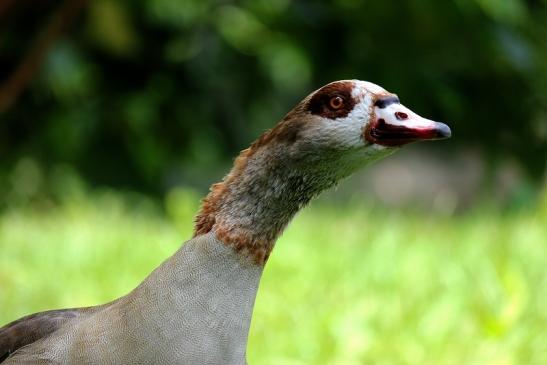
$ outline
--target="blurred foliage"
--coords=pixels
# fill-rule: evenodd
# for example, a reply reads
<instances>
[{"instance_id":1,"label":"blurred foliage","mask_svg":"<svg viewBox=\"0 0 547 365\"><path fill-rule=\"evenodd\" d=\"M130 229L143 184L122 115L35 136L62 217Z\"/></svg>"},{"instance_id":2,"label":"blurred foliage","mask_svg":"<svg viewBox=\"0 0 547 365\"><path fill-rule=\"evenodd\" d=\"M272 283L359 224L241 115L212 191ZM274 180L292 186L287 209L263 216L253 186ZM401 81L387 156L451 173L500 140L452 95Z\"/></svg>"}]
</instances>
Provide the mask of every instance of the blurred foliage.
<instances>
[{"instance_id":1,"label":"blurred foliage","mask_svg":"<svg viewBox=\"0 0 547 365\"><path fill-rule=\"evenodd\" d=\"M300 99L315 88L335 79L355 78L373 81L399 94L405 104L425 116L450 123L455 135L447 146L481 148L493 166L502 159L510 158L518 161L537 182L545 175L547 148L547 0L402 0L398 2L345 0L318 1L262 0L141 0L137 1L91 0L67 32L52 45L39 70L17 102L0 115L0 188L5 191L22 158L29 158L48 168L59 164L70 166L92 183L129 187L150 192L161 192L182 181L191 184L210 179L212 168L226 161L281 117ZM59 0L12 1L10 12L0 18L0 80L7 80L48 20L60 7Z\"/></svg>"},{"instance_id":2,"label":"blurred foliage","mask_svg":"<svg viewBox=\"0 0 547 365\"><path fill-rule=\"evenodd\" d=\"M452 217L382 209L361 203L337 208L318 201L298 216L277 244L266 268L258 295L251 329L248 355L250 364L394 364L422 364L449 365L464 364L543 365L547 363L547 338L545 334L547 291L547 225L547 197L546 193L535 209L503 214L493 209L475 209L464 216ZM53 308L85 306L107 302L130 291L156 266L179 247L182 239L191 236L193 216L199 197L192 191L180 189L169 191L163 203L138 194L120 194L108 189L88 193L79 182L66 182L66 192L59 205L12 207L0 213L0 325L30 313Z\"/></svg>"}]
</instances>

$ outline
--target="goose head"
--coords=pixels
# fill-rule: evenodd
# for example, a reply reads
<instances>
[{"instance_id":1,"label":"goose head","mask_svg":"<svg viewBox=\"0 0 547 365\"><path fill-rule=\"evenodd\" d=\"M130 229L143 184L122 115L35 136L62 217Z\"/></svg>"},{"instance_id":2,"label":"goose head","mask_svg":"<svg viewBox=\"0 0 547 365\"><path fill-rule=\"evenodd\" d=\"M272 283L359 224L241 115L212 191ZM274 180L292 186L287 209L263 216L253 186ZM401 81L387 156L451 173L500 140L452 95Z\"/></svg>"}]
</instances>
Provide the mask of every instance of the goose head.
<instances>
[{"instance_id":1,"label":"goose head","mask_svg":"<svg viewBox=\"0 0 547 365\"><path fill-rule=\"evenodd\" d=\"M341 175L347 175L367 162L374 161L395 151L400 147L407 144L420 141L445 139L451 137L451 130L446 124L423 118L400 103L398 96L373 83L359 80L343 80L330 83L313 92L295 107L275 128L264 135L270 139L278 139L282 144L284 149L296 151L288 154L301 157L311 165L316 161L324 162L329 160L337 166L330 165L333 172L339 167L346 172Z\"/></svg>"},{"instance_id":2,"label":"goose head","mask_svg":"<svg viewBox=\"0 0 547 365\"><path fill-rule=\"evenodd\" d=\"M370 82L355 80L343 80L330 83L315 91L302 101L284 120L291 119L310 120L307 126L301 132L316 133L319 141L330 142L333 147L337 145L341 148L360 148L371 147L376 148L380 146L390 148L398 147L417 141L445 139L451 137L451 130L446 124L430 120L420 116L401 104L397 95L389 92L377 85ZM307 135L313 140L313 136Z\"/></svg>"}]
</instances>

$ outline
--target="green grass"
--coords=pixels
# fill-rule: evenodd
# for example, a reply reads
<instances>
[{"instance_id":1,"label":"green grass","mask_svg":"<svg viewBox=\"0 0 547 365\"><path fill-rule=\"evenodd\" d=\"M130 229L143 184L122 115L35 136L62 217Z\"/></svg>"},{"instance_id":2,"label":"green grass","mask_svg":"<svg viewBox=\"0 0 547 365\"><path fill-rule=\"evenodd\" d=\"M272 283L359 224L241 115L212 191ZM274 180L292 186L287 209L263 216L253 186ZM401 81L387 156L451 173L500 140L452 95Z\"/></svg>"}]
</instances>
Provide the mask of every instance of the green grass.
<instances>
[{"instance_id":1,"label":"green grass","mask_svg":"<svg viewBox=\"0 0 547 365\"><path fill-rule=\"evenodd\" d=\"M388 211L368 205L337 207L316 203L299 215L278 243L265 271L257 300L251 331L248 355L250 364L379 364L435 364L473 365L547 364L547 204L539 204L535 210L504 214L489 209L477 210L458 217L437 217L431 214ZM165 210L143 197L124 197L112 192L76 195L59 204L43 204L39 207L9 209L0 215L0 323L7 322L26 314L51 308L94 305L125 294L191 235L191 219L197 204L195 195L177 190L165 199Z\"/></svg>"}]
</instances>

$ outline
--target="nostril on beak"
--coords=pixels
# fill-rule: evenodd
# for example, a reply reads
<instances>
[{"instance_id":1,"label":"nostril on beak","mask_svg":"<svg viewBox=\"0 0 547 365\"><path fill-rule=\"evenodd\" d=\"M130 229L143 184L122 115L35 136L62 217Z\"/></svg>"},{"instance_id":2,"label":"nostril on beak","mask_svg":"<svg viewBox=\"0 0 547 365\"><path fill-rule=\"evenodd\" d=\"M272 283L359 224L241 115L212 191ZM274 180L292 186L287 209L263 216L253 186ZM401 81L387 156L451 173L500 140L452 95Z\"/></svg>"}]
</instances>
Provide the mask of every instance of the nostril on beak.
<instances>
[{"instance_id":1,"label":"nostril on beak","mask_svg":"<svg viewBox=\"0 0 547 365\"><path fill-rule=\"evenodd\" d=\"M395 115L396 119L399 120L404 120L408 119L408 115L406 113L402 112L396 112Z\"/></svg>"}]
</instances>

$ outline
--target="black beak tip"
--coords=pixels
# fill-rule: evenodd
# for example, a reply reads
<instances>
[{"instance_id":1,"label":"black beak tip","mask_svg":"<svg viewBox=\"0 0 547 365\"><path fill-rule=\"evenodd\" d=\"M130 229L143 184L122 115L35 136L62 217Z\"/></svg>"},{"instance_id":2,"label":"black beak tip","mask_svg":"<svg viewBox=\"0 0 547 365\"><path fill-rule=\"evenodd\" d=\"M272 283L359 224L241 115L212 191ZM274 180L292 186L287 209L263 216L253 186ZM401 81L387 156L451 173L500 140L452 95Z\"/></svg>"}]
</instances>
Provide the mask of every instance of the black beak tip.
<instances>
[{"instance_id":1,"label":"black beak tip","mask_svg":"<svg viewBox=\"0 0 547 365\"><path fill-rule=\"evenodd\" d=\"M450 127L447 125L446 124L437 122L436 124L436 128L437 138L440 139L447 139L451 137L452 133Z\"/></svg>"}]
</instances>

